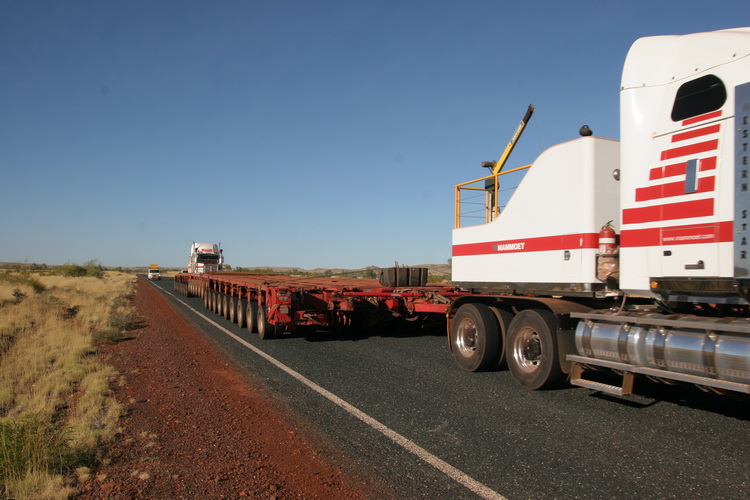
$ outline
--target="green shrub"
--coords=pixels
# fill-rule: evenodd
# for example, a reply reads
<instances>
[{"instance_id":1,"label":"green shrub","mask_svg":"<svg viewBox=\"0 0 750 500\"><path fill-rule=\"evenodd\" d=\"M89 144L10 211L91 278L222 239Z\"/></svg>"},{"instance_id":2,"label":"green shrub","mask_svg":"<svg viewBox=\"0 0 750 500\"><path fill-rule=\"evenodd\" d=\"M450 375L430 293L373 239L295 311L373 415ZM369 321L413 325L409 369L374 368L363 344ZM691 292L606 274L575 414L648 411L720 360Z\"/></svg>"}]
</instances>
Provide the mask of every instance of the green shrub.
<instances>
[{"instance_id":1,"label":"green shrub","mask_svg":"<svg viewBox=\"0 0 750 500\"><path fill-rule=\"evenodd\" d=\"M96 345L107 344L116 344L130 338L128 334L122 331L115 328L110 328L94 332L93 336L93 340Z\"/></svg>"},{"instance_id":2,"label":"green shrub","mask_svg":"<svg viewBox=\"0 0 750 500\"><path fill-rule=\"evenodd\" d=\"M127 308L131 305L131 297L126 294L122 294L112 299L112 303L111 307L113 311L118 309Z\"/></svg>"},{"instance_id":3,"label":"green shrub","mask_svg":"<svg viewBox=\"0 0 750 500\"><path fill-rule=\"evenodd\" d=\"M86 276L87 272L86 268L82 266L74 264L67 264L56 267L55 271L59 274L66 277L81 277Z\"/></svg>"},{"instance_id":4,"label":"green shrub","mask_svg":"<svg viewBox=\"0 0 750 500\"><path fill-rule=\"evenodd\" d=\"M47 289L46 285L37 279L35 278L29 278L27 282L29 286L31 286L34 292L38 294L43 292Z\"/></svg>"},{"instance_id":5,"label":"green shrub","mask_svg":"<svg viewBox=\"0 0 750 500\"><path fill-rule=\"evenodd\" d=\"M8 482L21 480L29 472L61 473L65 471L81 458L69 448L65 431L35 415L30 415L18 420L0 422L0 481L6 488Z\"/></svg>"},{"instance_id":6,"label":"green shrub","mask_svg":"<svg viewBox=\"0 0 750 500\"><path fill-rule=\"evenodd\" d=\"M136 314L131 311L119 311L115 310L110 313L108 322L110 327L117 330L124 331L131 331L138 328L138 319Z\"/></svg>"},{"instance_id":7,"label":"green shrub","mask_svg":"<svg viewBox=\"0 0 750 500\"><path fill-rule=\"evenodd\" d=\"M12 295L16 304L20 303L26 296L26 294L19 289L17 288L12 291Z\"/></svg>"},{"instance_id":8,"label":"green shrub","mask_svg":"<svg viewBox=\"0 0 750 500\"><path fill-rule=\"evenodd\" d=\"M99 267L88 267L90 268L86 268L86 276L99 278L103 278L105 273L104 269Z\"/></svg>"},{"instance_id":9,"label":"green shrub","mask_svg":"<svg viewBox=\"0 0 750 500\"><path fill-rule=\"evenodd\" d=\"M11 335L11 333L2 332L0 335L0 356L1 356L8 352L15 342L16 342L17 336L14 331Z\"/></svg>"},{"instance_id":10,"label":"green shrub","mask_svg":"<svg viewBox=\"0 0 750 500\"><path fill-rule=\"evenodd\" d=\"M56 267L54 272L66 277L90 277L103 278L105 273L103 266L95 259L88 261L81 265L70 263Z\"/></svg>"}]
</instances>

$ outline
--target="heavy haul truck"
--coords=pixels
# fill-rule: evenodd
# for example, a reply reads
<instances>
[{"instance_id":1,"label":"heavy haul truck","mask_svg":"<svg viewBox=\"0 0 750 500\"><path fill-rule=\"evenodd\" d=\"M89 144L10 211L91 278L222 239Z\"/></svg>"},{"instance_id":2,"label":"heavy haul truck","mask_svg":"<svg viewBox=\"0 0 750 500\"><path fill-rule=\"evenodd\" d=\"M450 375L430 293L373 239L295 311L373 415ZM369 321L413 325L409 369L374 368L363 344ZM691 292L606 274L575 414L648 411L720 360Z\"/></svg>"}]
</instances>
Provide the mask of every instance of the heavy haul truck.
<instances>
[{"instance_id":1,"label":"heavy haul truck","mask_svg":"<svg viewBox=\"0 0 750 500\"><path fill-rule=\"evenodd\" d=\"M188 262L187 273L200 274L211 272L217 272L222 270L223 262L223 252L219 244L203 243L197 243L193 242L191 246Z\"/></svg>"},{"instance_id":2,"label":"heavy haul truck","mask_svg":"<svg viewBox=\"0 0 750 500\"><path fill-rule=\"evenodd\" d=\"M750 256L748 251L750 94L750 27L686 35L637 39L626 57L620 90L621 141L597 137L585 126L579 138L549 148L524 170L524 177L505 204L502 200L509 175L520 169L503 170L504 163L531 115L531 107L499 161L484 164L492 169L491 174L456 186L456 215L452 241L452 285L425 286L424 269L391 268L381 271L381 281L296 278L275 275L197 274L178 275L176 286L180 292L202 296L207 306L267 338L303 327L337 329L377 316L411 323L446 318L450 348L459 367L470 372L507 367L518 384L531 390L552 386L567 377L572 384L618 395L629 395L639 377L670 384L687 383L717 393L750 393ZM480 197L484 213L479 224L469 225L465 216L467 204ZM616 373L616 377L599 378L596 372Z\"/></svg>"}]
</instances>

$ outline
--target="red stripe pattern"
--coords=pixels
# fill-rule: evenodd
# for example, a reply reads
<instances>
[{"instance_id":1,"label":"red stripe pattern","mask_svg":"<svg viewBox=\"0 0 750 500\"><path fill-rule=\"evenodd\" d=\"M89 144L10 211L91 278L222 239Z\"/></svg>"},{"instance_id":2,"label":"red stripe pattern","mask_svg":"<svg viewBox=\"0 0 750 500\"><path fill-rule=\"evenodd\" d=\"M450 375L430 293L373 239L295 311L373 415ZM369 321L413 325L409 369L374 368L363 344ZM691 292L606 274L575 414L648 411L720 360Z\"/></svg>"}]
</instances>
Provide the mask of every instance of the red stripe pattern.
<instances>
[{"instance_id":1,"label":"red stripe pattern","mask_svg":"<svg viewBox=\"0 0 750 500\"><path fill-rule=\"evenodd\" d=\"M714 224L692 225L676 226L668 228L654 228L634 230L622 230L621 235L621 247L641 247L703 243L720 243L733 241L733 222L729 221Z\"/></svg>"},{"instance_id":2,"label":"red stripe pattern","mask_svg":"<svg viewBox=\"0 0 750 500\"><path fill-rule=\"evenodd\" d=\"M635 202L645 205L623 210L622 217L623 225L638 224L715 216L715 201L716 179L712 172L716 169L719 146L718 135L721 131L721 124L715 123L691 130L673 134L660 153L660 164L649 171L648 185L635 189ZM721 110L683 121L683 126L704 122L721 116ZM695 161L691 174L693 178L690 186L687 185L689 160ZM690 195L690 199L677 201L673 199ZM622 246L629 246L625 239Z\"/></svg>"},{"instance_id":3,"label":"red stripe pattern","mask_svg":"<svg viewBox=\"0 0 750 500\"><path fill-rule=\"evenodd\" d=\"M454 257L463 256L485 255L513 253L524 253L546 251L582 249L593 249L598 248L598 233L583 233L576 234L561 235L513 240L496 241L454 245L451 252Z\"/></svg>"},{"instance_id":4,"label":"red stripe pattern","mask_svg":"<svg viewBox=\"0 0 750 500\"><path fill-rule=\"evenodd\" d=\"M722 110L711 112L706 114L687 119L682 122L682 125L685 126L706 121L713 119L718 118L722 116Z\"/></svg>"}]
</instances>

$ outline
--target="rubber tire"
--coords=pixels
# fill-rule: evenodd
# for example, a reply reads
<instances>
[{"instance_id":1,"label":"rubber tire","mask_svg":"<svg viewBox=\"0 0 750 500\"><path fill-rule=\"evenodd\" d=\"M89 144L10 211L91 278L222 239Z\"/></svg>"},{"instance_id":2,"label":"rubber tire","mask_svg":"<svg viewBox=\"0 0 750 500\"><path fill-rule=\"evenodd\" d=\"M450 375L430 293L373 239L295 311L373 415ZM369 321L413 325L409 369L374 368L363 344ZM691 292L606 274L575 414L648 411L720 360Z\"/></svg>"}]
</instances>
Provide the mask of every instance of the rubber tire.
<instances>
[{"instance_id":1,"label":"rubber tire","mask_svg":"<svg viewBox=\"0 0 750 500\"><path fill-rule=\"evenodd\" d=\"M258 335L261 340L273 339L276 335L276 326L268 322L267 317L266 306L258 306L257 313L257 323Z\"/></svg>"},{"instance_id":2,"label":"rubber tire","mask_svg":"<svg viewBox=\"0 0 750 500\"><path fill-rule=\"evenodd\" d=\"M204 307L207 309L209 309L209 304L208 295L204 293L202 299L203 299Z\"/></svg>"},{"instance_id":3,"label":"rubber tire","mask_svg":"<svg viewBox=\"0 0 750 500\"><path fill-rule=\"evenodd\" d=\"M527 309L517 314L511 322L508 333L507 352L508 367L513 377L519 385L530 390L535 390L554 386L562 380L563 373L559 363L558 348L556 336L557 322L555 315L551 311L540 309Z\"/></svg>"},{"instance_id":4,"label":"rubber tire","mask_svg":"<svg viewBox=\"0 0 750 500\"><path fill-rule=\"evenodd\" d=\"M500 329L500 349L499 347L500 354L497 363L492 369L503 370L507 369L507 342L509 326L514 316L514 314L507 310L496 307L490 307L490 309L494 314L498 322Z\"/></svg>"},{"instance_id":5,"label":"rubber tire","mask_svg":"<svg viewBox=\"0 0 750 500\"><path fill-rule=\"evenodd\" d=\"M258 317L258 306L257 301L248 301L246 309L246 326L249 333L257 333Z\"/></svg>"},{"instance_id":6,"label":"rubber tire","mask_svg":"<svg viewBox=\"0 0 750 500\"><path fill-rule=\"evenodd\" d=\"M453 320L451 331L451 351L456 362L462 370L471 372L488 370L496 367L499 363L501 351L501 337L500 328L494 313L486 305L479 303L468 303L460 306Z\"/></svg>"},{"instance_id":7,"label":"rubber tire","mask_svg":"<svg viewBox=\"0 0 750 500\"><path fill-rule=\"evenodd\" d=\"M237 318L236 317L236 299L233 295L228 298L228 319L231 323L235 323Z\"/></svg>"},{"instance_id":8,"label":"rubber tire","mask_svg":"<svg viewBox=\"0 0 750 500\"><path fill-rule=\"evenodd\" d=\"M236 310L235 317L237 324L240 328L245 328L246 324L247 324L246 319L246 311L247 303L245 299L239 298L236 303Z\"/></svg>"},{"instance_id":9,"label":"rubber tire","mask_svg":"<svg viewBox=\"0 0 750 500\"><path fill-rule=\"evenodd\" d=\"M228 320L230 316L230 304L231 298L228 294L223 294L222 297L222 309L221 314L224 318Z\"/></svg>"}]
</instances>

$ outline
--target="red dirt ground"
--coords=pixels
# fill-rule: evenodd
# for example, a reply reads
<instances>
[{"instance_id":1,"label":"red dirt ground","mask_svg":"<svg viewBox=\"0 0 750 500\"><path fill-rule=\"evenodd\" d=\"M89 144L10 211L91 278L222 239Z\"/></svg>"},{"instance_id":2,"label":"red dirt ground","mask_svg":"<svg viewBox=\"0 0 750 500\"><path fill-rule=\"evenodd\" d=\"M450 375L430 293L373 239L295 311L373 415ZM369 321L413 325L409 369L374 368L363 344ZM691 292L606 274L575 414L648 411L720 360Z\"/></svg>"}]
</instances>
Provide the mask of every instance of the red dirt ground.
<instances>
[{"instance_id":1,"label":"red dirt ground","mask_svg":"<svg viewBox=\"0 0 750 500\"><path fill-rule=\"evenodd\" d=\"M362 499L372 497L364 481L345 477L341 469L327 459L331 454L321 445L303 436L300 422L292 423L249 382L250 377L238 374L192 326L147 282L139 279L134 303L144 327L133 332L133 339L102 348L100 357L119 371L124 382L113 387L117 399L127 407L127 414L122 420L123 432L106 450L106 465L98 466L80 487L79 499L113 498L245 498L284 499Z\"/></svg>"}]
</instances>

